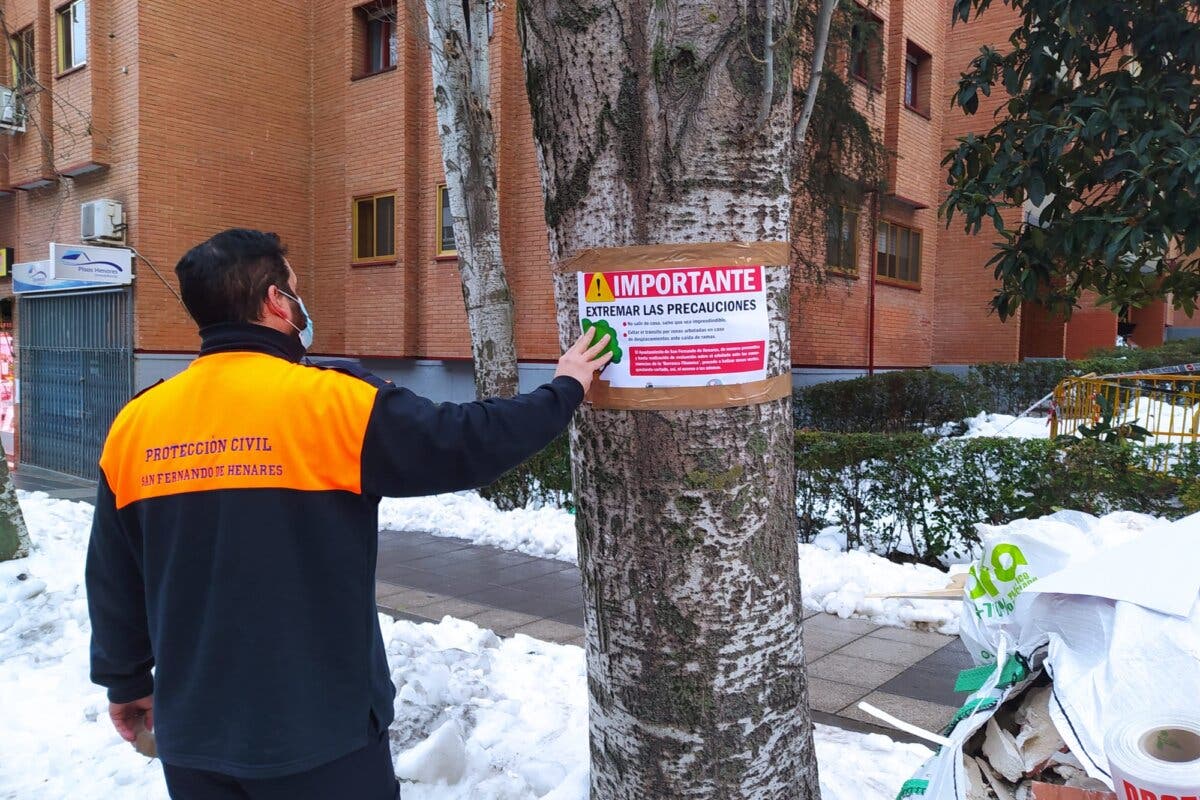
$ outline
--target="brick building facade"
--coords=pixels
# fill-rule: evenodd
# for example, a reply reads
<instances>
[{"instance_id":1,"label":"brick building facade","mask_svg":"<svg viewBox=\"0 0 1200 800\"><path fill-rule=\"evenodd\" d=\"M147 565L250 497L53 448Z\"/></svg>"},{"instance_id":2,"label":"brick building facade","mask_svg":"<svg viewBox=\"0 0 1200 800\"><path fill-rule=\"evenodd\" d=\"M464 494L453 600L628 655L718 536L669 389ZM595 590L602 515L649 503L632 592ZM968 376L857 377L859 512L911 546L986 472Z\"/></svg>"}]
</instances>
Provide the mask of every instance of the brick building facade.
<instances>
[{"instance_id":1,"label":"brick building facade","mask_svg":"<svg viewBox=\"0 0 1200 800\"><path fill-rule=\"evenodd\" d=\"M21 57L44 90L27 92L26 131L0 138L0 246L13 246L16 262L46 258L48 242L78 242L80 202L108 197L124 204L128 244L137 249L133 344L138 388L185 366L198 340L171 288L173 265L185 249L220 229L241 225L276 231L287 241L303 294L318 326L314 352L359 358L370 367L444 397L470 396L470 349L454 257L442 251L439 208L440 163L424 22L411 19L403 2L393 23L381 12L388 4L361 0L157 3L128 0L82 0L57 6L46 0L0 0L6 35L30 51ZM956 137L989 120L997 98L970 119L948 108L947 96L981 43L1003 43L1014 23L1002 6L972 25L951 27L946 4L932 0L885 0L871 5L881 33L883 76L864 73L857 98L893 152L887 193L877 199L885 253L873 283L871 248L877 245L870 206L856 210L853 264L820 287L797 286L792 358L799 382L878 369L1078 355L1115 340L1117 321L1111 312L1084 307L1067 325L1033 309L1004 324L986 311L994 287L985 268L991 244L938 224L936 210L945 188L939 158ZM497 12L492 39L494 112L498 137L502 245L516 299L518 351L533 382L558 355L542 202L513 3ZM1149 346L1186 323L1160 304L1137 314L1137 342ZM0 87L20 84L16 59L0 59ZM870 102L867 83L879 83Z\"/></svg>"}]
</instances>

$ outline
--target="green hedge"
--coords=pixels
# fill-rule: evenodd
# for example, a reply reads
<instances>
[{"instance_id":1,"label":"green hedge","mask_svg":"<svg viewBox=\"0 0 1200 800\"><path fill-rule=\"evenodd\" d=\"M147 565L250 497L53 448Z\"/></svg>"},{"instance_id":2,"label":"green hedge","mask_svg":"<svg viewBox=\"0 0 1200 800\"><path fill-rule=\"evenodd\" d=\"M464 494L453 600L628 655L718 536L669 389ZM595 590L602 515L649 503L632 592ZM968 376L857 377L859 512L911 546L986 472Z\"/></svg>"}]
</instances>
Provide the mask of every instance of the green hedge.
<instances>
[{"instance_id":1,"label":"green hedge","mask_svg":"<svg viewBox=\"0 0 1200 800\"><path fill-rule=\"evenodd\" d=\"M1066 507L1099 515L1120 509L1172 517L1200 509L1200 447L1115 445L1091 441L1062 442L997 438L937 439L911 434L889 435L798 432L796 436L796 483L800 537L807 542L825 527L836 526L845 536L850 547L864 547L884 555L910 553L923 563L938 564L965 553L977 540L975 522L1000 524L1024 517L1038 517ZM1146 466L1168 459L1172 465L1169 475L1152 472Z\"/></svg>"},{"instance_id":2,"label":"green hedge","mask_svg":"<svg viewBox=\"0 0 1200 800\"><path fill-rule=\"evenodd\" d=\"M841 432L887 432L918 431L957 422L984 411L1017 415L1051 392L1064 377L1094 372L1100 374L1148 369L1200 360L1200 338L1174 342L1152 349L1123 348L1098 351L1087 359L1074 361L1059 360L979 364L971 367L965 377L932 370L907 370L881 373L868 377L819 384L796 390L794 408L796 428Z\"/></svg>"},{"instance_id":3,"label":"green hedge","mask_svg":"<svg viewBox=\"0 0 1200 800\"><path fill-rule=\"evenodd\" d=\"M1200 510L1200 447L1117 445L1082 439L1072 443L1004 438L938 439L914 433L892 434L799 432L795 436L798 536L808 542L820 531L834 525L844 534L850 547L864 547L888 557L907 553L926 563L940 564L977 543L975 523L1003 524L1019 518L1043 516L1065 507L1098 514L1120 509L1173 517ZM521 508L533 503L572 508L569 442L564 435L527 463L481 492L503 509ZM1157 474L1144 467L1170 458L1170 475Z\"/></svg>"},{"instance_id":4,"label":"green hedge","mask_svg":"<svg viewBox=\"0 0 1200 800\"><path fill-rule=\"evenodd\" d=\"M553 505L573 510L569 436L563 433L546 448L524 464L504 475L500 480L480 490L480 494L494 503L502 510L510 510L534 505Z\"/></svg>"}]
</instances>

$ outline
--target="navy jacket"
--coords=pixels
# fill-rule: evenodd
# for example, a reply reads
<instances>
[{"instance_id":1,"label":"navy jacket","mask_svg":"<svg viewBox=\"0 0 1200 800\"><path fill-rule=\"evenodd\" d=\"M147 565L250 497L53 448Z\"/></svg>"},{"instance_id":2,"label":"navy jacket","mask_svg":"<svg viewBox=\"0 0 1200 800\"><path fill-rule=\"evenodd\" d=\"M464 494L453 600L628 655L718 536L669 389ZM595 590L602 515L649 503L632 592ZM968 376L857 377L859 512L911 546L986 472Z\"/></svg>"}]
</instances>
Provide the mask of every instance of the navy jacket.
<instances>
[{"instance_id":1,"label":"navy jacket","mask_svg":"<svg viewBox=\"0 0 1200 800\"><path fill-rule=\"evenodd\" d=\"M579 382L563 377L515 399L440 405L376 379L299 363L304 354L295 338L255 325L222 325L204 329L202 353L184 372L140 394L117 416L105 444L94 524L87 556L86 581L92 628L92 677L118 704L154 694L157 747L165 763L249 778L277 777L308 770L367 745L371 726L391 724L393 693L375 607L378 499L382 496L415 496L485 486L541 449L563 431L584 396Z\"/></svg>"}]
</instances>

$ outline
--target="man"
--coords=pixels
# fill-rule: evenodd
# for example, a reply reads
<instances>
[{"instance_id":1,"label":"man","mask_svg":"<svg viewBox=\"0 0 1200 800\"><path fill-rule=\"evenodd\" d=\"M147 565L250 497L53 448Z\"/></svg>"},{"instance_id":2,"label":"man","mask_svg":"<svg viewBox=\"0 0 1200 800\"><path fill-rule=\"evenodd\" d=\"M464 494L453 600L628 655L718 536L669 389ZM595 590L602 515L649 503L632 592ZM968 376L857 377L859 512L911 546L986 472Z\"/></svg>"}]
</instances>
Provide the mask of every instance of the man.
<instances>
[{"instance_id":1,"label":"man","mask_svg":"<svg viewBox=\"0 0 1200 800\"><path fill-rule=\"evenodd\" d=\"M191 249L176 266L183 302L201 330L201 354L183 373L144 392L125 407L112 426L101 459L102 475L85 573L93 637L92 680L108 688L111 718L119 733L132 743L142 726L154 730L171 797L390 800L398 796L387 736L394 696L374 604L378 498L420 495L484 486L534 454L564 430L608 356L586 334L560 359L554 381L515 399L438 405L372 377L301 364L313 330L283 248L275 234L230 229Z\"/></svg>"}]
</instances>

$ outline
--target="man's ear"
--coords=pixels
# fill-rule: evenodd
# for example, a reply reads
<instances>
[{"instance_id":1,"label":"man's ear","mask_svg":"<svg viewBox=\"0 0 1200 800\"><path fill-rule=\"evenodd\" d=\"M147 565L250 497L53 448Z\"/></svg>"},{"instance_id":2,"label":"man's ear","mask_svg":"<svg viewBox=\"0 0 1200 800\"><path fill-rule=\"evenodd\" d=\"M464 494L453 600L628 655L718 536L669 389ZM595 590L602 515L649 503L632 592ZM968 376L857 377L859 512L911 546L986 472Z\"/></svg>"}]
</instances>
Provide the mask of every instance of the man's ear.
<instances>
[{"instance_id":1,"label":"man's ear","mask_svg":"<svg viewBox=\"0 0 1200 800\"><path fill-rule=\"evenodd\" d=\"M275 317L290 320L290 307L282 293L276 286L272 285L268 287L266 297L260 310L260 320L264 320L268 317Z\"/></svg>"}]
</instances>

